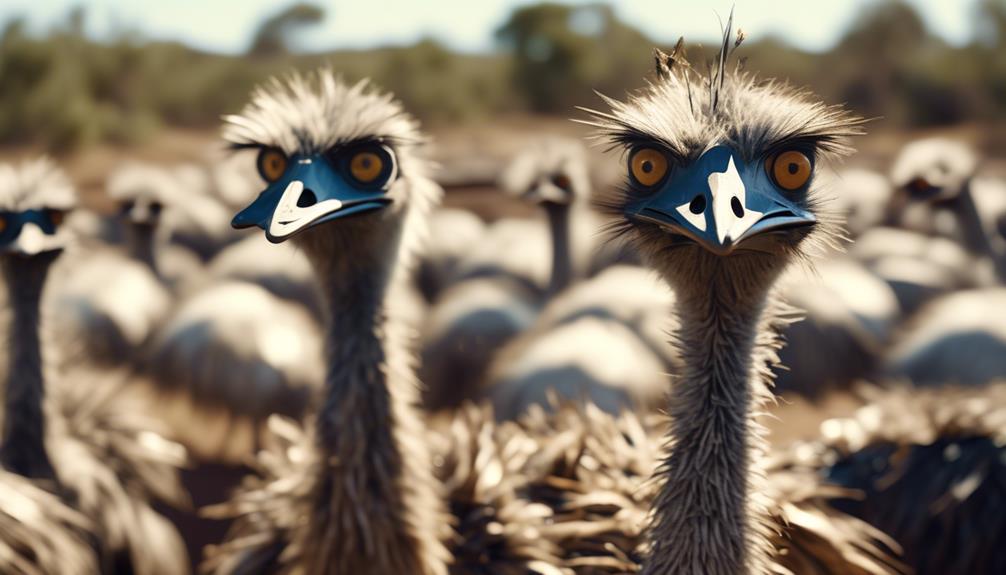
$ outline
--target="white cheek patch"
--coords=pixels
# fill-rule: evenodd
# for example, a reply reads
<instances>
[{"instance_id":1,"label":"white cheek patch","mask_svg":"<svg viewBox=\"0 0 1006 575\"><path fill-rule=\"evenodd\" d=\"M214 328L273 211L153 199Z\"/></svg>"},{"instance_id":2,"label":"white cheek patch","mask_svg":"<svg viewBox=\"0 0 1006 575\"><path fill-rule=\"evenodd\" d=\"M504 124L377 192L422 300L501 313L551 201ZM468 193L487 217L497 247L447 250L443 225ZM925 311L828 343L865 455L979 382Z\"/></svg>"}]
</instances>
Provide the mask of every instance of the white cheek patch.
<instances>
[{"instance_id":1,"label":"white cheek patch","mask_svg":"<svg viewBox=\"0 0 1006 575\"><path fill-rule=\"evenodd\" d=\"M698 214L694 214L690 209L691 202L688 202L677 207L676 210L683 218L702 232L706 232L706 220L705 211L703 211Z\"/></svg>"},{"instance_id":2,"label":"white cheek patch","mask_svg":"<svg viewBox=\"0 0 1006 575\"><path fill-rule=\"evenodd\" d=\"M281 238L286 237L304 228L320 217L343 208L343 203L337 199L329 199L307 207L299 207L297 203L304 189L303 182L296 180L289 183L274 211L269 227L269 232L272 236Z\"/></svg>"},{"instance_id":3,"label":"white cheek patch","mask_svg":"<svg viewBox=\"0 0 1006 575\"><path fill-rule=\"evenodd\" d=\"M134 223L144 223L150 221L152 213L149 205L145 202L137 202L134 206L129 215L130 221Z\"/></svg>"},{"instance_id":4,"label":"white cheek patch","mask_svg":"<svg viewBox=\"0 0 1006 575\"><path fill-rule=\"evenodd\" d=\"M569 204L571 200L570 194L558 187L550 183L543 183L535 188L530 192L529 197L532 201L547 201L559 204Z\"/></svg>"},{"instance_id":5,"label":"white cheek patch","mask_svg":"<svg viewBox=\"0 0 1006 575\"><path fill-rule=\"evenodd\" d=\"M33 255L44 251L48 242L44 233L38 226L30 222L24 224L12 247L24 254Z\"/></svg>"},{"instance_id":6,"label":"white cheek patch","mask_svg":"<svg viewBox=\"0 0 1006 575\"><path fill-rule=\"evenodd\" d=\"M739 238L762 217L763 213L748 209L746 205L746 189L731 156L726 172L714 172L708 176L708 183L712 197L713 218L716 223L718 240L722 243L728 237L735 241ZM740 218L736 216L732 203L735 197L744 213Z\"/></svg>"}]
</instances>

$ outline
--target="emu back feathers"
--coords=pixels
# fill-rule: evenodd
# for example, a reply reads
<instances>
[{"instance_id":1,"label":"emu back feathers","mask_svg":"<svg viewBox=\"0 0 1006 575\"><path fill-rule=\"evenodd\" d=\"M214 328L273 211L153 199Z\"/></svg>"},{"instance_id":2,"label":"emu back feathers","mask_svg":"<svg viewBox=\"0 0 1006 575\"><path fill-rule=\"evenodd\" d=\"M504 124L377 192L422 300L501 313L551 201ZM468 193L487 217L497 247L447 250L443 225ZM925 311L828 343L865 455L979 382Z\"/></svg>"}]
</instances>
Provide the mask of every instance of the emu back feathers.
<instances>
[{"instance_id":1,"label":"emu back feathers","mask_svg":"<svg viewBox=\"0 0 1006 575\"><path fill-rule=\"evenodd\" d=\"M433 443L437 472L448 495L455 529L448 546L455 555L452 573L608 574L637 572L644 554L642 529L655 486L649 480L658 461L662 417L639 418L628 412L616 418L590 406L563 404L552 413L534 406L521 421L494 424L488 409L467 405L455 414L434 421ZM215 573L296 573L306 515L312 511L308 488L313 448L309 437L297 424L275 417L271 419L272 441L258 457L260 477L250 478L232 501L208 511L215 516L238 518L227 541L209 552L203 570ZM876 528L830 507L830 499L849 494L845 489L823 485L813 472L791 466L789 453L777 454L767 469L776 528L777 573L891 575L904 571L893 555L897 545Z\"/></svg>"},{"instance_id":2,"label":"emu back feathers","mask_svg":"<svg viewBox=\"0 0 1006 575\"><path fill-rule=\"evenodd\" d=\"M187 460L184 449L156 434L157 424L130 402L117 375L105 373L92 377L75 374L73 381L57 381L50 386L51 430L49 448L61 486L71 492L74 507L93 521L106 562L114 555L127 554L134 573L151 575L183 574L188 571L187 555L181 539L171 523L152 508L153 499L177 506L188 506L188 499L179 482L178 469Z\"/></svg>"},{"instance_id":3,"label":"emu back feathers","mask_svg":"<svg viewBox=\"0 0 1006 575\"><path fill-rule=\"evenodd\" d=\"M989 574L1006 572L1006 518L1001 511L1006 503L1006 382L983 387L939 388L923 389L902 387L891 389L864 387L859 390L867 403L851 418L829 420L822 425L824 439L801 446L795 463L824 474L831 482L856 491L861 495L836 502L837 508L865 520L891 535L904 549L904 560L919 574Z\"/></svg>"},{"instance_id":4,"label":"emu back feathers","mask_svg":"<svg viewBox=\"0 0 1006 575\"><path fill-rule=\"evenodd\" d=\"M93 524L85 517L65 504L57 497L22 476L0 469L0 572L21 575L45 575L51 573L71 575L88 575L98 572L98 559L91 545L94 535Z\"/></svg>"},{"instance_id":5,"label":"emu back feathers","mask_svg":"<svg viewBox=\"0 0 1006 575\"><path fill-rule=\"evenodd\" d=\"M533 407L519 424L540 447L526 467L531 500L546 502L554 511L554 519L542 532L564 551L562 565L579 574L635 573L646 553L643 530L650 503L658 487L650 480L658 460L665 417L656 415L642 418L628 412L614 418L593 407L564 404L552 415ZM878 529L831 507L830 500L849 492L823 484L813 472L789 469L786 463L793 456L787 452L771 453L765 469L774 529L773 544L777 551L774 568L777 573L889 575L903 572L903 567L893 556L898 547Z\"/></svg>"},{"instance_id":6,"label":"emu back feathers","mask_svg":"<svg viewBox=\"0 0 1006 575\"><path fill-rule=\"evenodd\" d=\"M451 572L457 574L497 573L503 575L532 573L559 575L557 550L553 544L540 536L540 528L552 513L547 506L530 503L519 496L525 478L519 472L521 457L538 448L513 425L496 426L489 408L466 405L453 414L435 417L430 423L435 470L449 507L452 530L446 542L454 557ZM305 539L314 535L305 531L306 517L314 508L311 485L318 473L311 469L319 463L311 435L293 421L276 416L269 419L270 438L256 460L258 475L247 479L231 502L205 510L211 516L237 518L225 543L207 551L203 572L235 574L300 573Z\"/></svg>"}]
</instances>

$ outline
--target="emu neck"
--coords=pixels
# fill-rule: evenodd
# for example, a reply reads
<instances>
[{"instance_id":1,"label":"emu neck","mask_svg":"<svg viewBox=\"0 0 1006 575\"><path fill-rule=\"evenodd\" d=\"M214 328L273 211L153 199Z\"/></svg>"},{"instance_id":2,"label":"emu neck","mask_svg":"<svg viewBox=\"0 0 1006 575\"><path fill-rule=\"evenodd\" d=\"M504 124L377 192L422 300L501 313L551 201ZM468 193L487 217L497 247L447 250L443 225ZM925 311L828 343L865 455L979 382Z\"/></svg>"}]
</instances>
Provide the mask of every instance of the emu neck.
<instances>
[{"instance_id":1,"label":"emu neck","mask_svg":"<svg viewBox=\"0 0 1006 575\"><path fill-rule=\"evenodd\" d=\"M2 267L13 315L6 329L10 354L7 372L4 377L4 417L2 441L0 445L0 463L7 470L32 478L53 478L55 475L45 447L44 385L40 335L40 302L43 285L53 257L50 253L28 258L13 256L3 258Z\"/></svg>"},{"instance_id":2,"label":"emu neck","mask_svg":"<svg viewBox=\"0 0 1006 575\"><path fill-rule=\"evenodd\" d=\"M970 178L964 185L962 191L954 200L956 210L959 215L958 225L963 242L969 251L978 255L993 254L994 250L990 242L972 192L972 181Z\"/></svg>"},{"instance_id":3,"label":"emu neck","mask_svg":"<svg viewBox=\"0 0 1006 575\"><path fill-rule=\"evenodd\" d=\"M682 374L673 383L669 400L670 423L668 441L669 451L656 474L662 486L652 508L649 529L652 546L644 574L699 573L714 575L762 574L770 554L762 530L766 511L757 496L761 474L757 461L764 449L761 429L752 417L766 394L755 347L760 321L766 302L767 290L745 295L720 276L727 272L719 270L707 284L678 290L678 311L681 327L677 336L685 364Z\"/></svg>"},{"instance_id":4,"label":"emu neck","mask_svg":"<svg viewBox=\"0 0 1006 575\"><path fill-rule=\"evenodd\" d=\"M327 341L328 369L323 403L317 417L317 438L324 460L318 495L318 511L312 519L311 532L318 534L316 545L308 554L317 573L356 573L361 574L414 573L424 575L446 575L447 555L438 535L445 524L434 485L431 458L422 437L423 428L417 408L418 390L394 328L385 315L389 276L375 265L372 269L332 269L322 275L329 317Z\"/></svg>"},{"instance_id":5,"label":"emu neck","mask_svg":"<svg viewBox=\"0 0 1006 575\"><path fill-rule=\"evenodd\" d=\"M548 289L548 295L552 296L561 292L569 286L573 278L570 231L570 221L571 209L569 205L546 202L544 206L548 218L551 234L553 258L552 271Z\"/></svg>"},{"instance_id":6,"label":"emu neck","mask_svg":"<svg viewBox=\"0 0 1006 575\"><path fill-rule=\"evenodd\" d=\"M132 258L145 264L157 275L156 259L154 252L155 237L156 229L154 225L149 224L129 223L127 226L127 243L129 247L129 254Z\"/></svg>"}]
</instances>

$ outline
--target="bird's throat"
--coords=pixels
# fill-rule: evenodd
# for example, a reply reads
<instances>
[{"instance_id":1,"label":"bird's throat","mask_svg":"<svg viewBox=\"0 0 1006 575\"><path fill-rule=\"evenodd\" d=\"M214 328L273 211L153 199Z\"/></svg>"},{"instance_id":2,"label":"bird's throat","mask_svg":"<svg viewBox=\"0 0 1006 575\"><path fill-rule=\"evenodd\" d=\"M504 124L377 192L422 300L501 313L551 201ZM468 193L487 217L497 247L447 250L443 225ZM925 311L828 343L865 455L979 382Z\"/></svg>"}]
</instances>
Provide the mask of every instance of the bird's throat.
<instances>
[{"instance_id":1,"label":"bird's throat","mask_svg":"<svg viewBox=\"0 0 1006 575\"><path fill-rule=\"evenodd\" d=\"M314 547L308 542L310 560L320 572L372 574L413 573L424 575L446 575L447 553L440 539L445 522L442 505L435 488L431 458L423 437L423 426L418 409L418 385L414 381L401 334L396 333L396 325L385 316L386 281L378 275L330 278L322 282L329 314L327 343L328 369L323 402L317 416L316 436L319 450L325 462L316 493L318 507L328 512L313 515L311 532L319 534Z\"/></svg>"},{"instance_id":2,"label":"bird's throat","mask_svg":"<svg viewBox=\"0 0 1006 575\"><path fill-rule=\"evenodd\" d=\"M43 285L52 260L47 254L30 258L8 257L2 260L2 269L7 287L11 315L9 323L6 327L9 352L7 371L3 376L4 411L2 440L0 440L0 464L7 470L32 478L52 479L55 475L45 447L44 384L40 329L40 303Z\"/></svg>"},{"instance_id":3,"label":"bird's throat","mask_svg":"<svg viewBox=\"0 0 1006 575\"><path fill-rule=\"evenodd\" d=\"M552 272L548 289L548 295L553 296L563 291L572 283L574 274L573 269L570 231L571 209L569 205L548 202L544 204L547 216L549 221L553 252Z\"/></svg>"},{"instance_id":4,"label":"bird's throat","mask_svg":"<svg viewBox=\"0 0 1006 575\"><path fill-rule=\"evenodd\" d=\"M714 285L703 289L679 291L680 330L677 334L685 364L683 373L673 381L669 404L670 423L668 441L669 449L657 473L661 487L653 506L649 528L651 548L644 574L703 573L714 575L762 574L770 554L761 528L767 512L757 495L761 487L758 466L765 446L759 426L753 417L768 393L762 377L765 359L758 351L764 296L744 297Z\"/></svg>"},{"instance_id":5,"label":"bird's throat","mask_svg":"<svg viewBox=\"0 0 1006 575\"><path fill-rule=\"evenodd\" d=\"M155 275L158 275L155 252L155 241L156 227L150 224L129 224L127 230L127 240L130 256L134 259L148 266Z\"/></svg>"}]
</instances>

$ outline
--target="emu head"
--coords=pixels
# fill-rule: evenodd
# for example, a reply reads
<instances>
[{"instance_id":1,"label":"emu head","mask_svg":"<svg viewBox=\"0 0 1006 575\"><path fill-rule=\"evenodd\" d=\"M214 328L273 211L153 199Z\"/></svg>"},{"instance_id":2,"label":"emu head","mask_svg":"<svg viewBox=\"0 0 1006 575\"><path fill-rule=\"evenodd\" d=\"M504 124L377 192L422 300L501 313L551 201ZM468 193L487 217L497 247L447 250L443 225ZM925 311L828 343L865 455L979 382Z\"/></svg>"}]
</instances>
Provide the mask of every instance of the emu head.
<instances>
[{"instance_id":1,"label":"emu head","mask_svg":"<svg viewBox=\"0 0 1006 575\"><path fill-rule=\"evenodd\" d=\"M508 194L538 205L550 205L568 206L590 196L590 180L584 146L579 140L553 138L540 140L529 145L514 158L502 173L499 184Z\"/></svg>"},{"instance_id":2,"label":"emu head","mask_svg":"<svg viewBox=\"0 0 1006 575\"><path fill-rule=\"evenodd\" d=\"M159 222L164 208L171 200L177 188L177 183L166 169L144 164L127 164L116 171L109 179L107 190L108 195L116 204L119 217L126 223L132 226L155 228Z\"/></svg>"},{"instance_id":3,"label":"emu head","mask_svg":"<svg viewBox=\"0 0 1006 575\"><path fill-rule=\"evenodd\" d=\"M817 195L814 175L827 159L850 152L847 137L860 133L860 121L838 107L825 106L808 94L773 81L761 81L733 66L728 71L731 35L728 24L718 61L705 75L692 71L684 60L681 41L670 56L657 51L658 78L645 89L623 102L603 97L611 111L584 110L593 116L586 123L599 129L598 137L624 152L627 173L623 186L599 201L600 207L615 216L612 231L627 236L667 279L683 292L688 288L706 289L717 283L766 288L789 261L806 253L809 238L828 241L836 226Z\"/></svg>"},{"instance_id":4,"label":"emu head","mask_svg":"<svg viewBox=\"0 0 1006 575\"><path fill-rule=\"evenodd\" d=\"M43 158L16 165L0 165L0 253L6 258L15 257L29 259L53 259L68 244L68 234L63 225L67 214L77 206L77 197L73 186L61 170L50 160Z\"/></svg>"},{"instance_id":5,"label":"emu head","mask_svg":"<svg viewBox=\"0 0 1006 575\"><path fill-rule=\"evenodd\" d=\"M442 192L428 177L428 163L418 155L424 141L417 124L390 95L376 92L364 81L349 86L326 68L308 76L294 75L283 81L276 79L254 91L250 102L240 115L226 117L225 137L235 149L254 149L257 153L257 166L265 187L257 199L234 217L232 225L237 228L260 227L273 244L295 239L317 265L394 262L399 245L415 246L423 217Z\"/></svg>"},{"instance_id":6,"label":"emu head","mask_svg":"<svg viewBox=\"0 0 1006 575\"><path fill-rule=\"evenodd\" d=\"M938 202L952 199L960 195L977 170L978 161L975 152L967 145L962 142L940 138L931 138L911 142L902 149L894 163L891 173L891 180L899 194L910 201L927 202Z\"/></svg>"}]
</instances>

